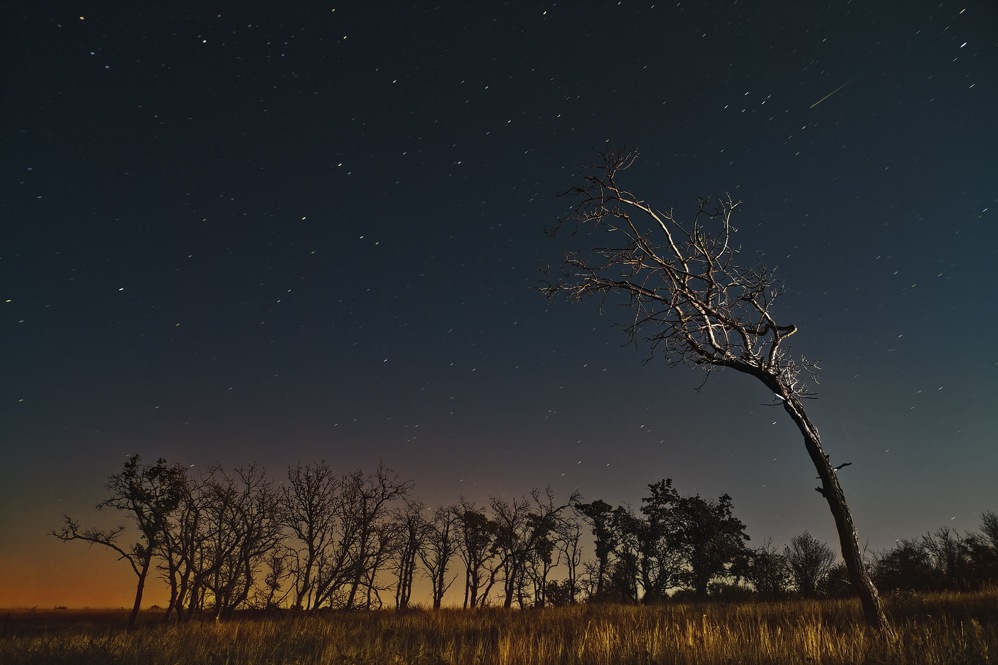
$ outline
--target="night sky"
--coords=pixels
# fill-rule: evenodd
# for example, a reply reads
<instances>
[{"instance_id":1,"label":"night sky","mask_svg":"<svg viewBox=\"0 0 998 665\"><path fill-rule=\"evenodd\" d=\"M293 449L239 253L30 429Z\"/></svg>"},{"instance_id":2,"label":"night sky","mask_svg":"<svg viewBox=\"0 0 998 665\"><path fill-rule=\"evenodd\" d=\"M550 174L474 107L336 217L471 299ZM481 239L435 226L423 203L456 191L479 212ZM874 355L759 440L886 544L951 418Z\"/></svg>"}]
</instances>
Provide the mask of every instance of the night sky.
<instances>
[{"instance_id":1,"label":"night sky","mask_svg":"<svg viewBox=\"0 0 998 665\"><path fill-rule=\"evenodd\" d=\"M797 431L760 384L730 371L714 375L699 394L702 373L648 359L614 326L627 312L542 298L540 269L586 239L544 235L572 202L558 196L607 143L641 150L625 184L656 205L692 213L697 196L730 193L744 204L736 223L746 262L762 259L787 283L777 319L798 325L793 351L821 361L819 400L808 404L834 463L853 462L840 473L863 540L875 551L942 526L975 530L982 512L998 509L998 228L998 7L991 1L458 3L330 2L14 2L0 9L0 76L0 606L126 605L135 587L133 574L109 552L51 538L66 512L100 525L120 518L93 512L107 478L133 453L201 466L259 463L280 477L289 465L326 459L336 470L375 469L381 460L415 483L415 495L429 505L521 495L550 484L562 500L577 488L585 498L637 505L648 484L670 476L682 494L730 495L753 540L781 545L804 529L834 545L833 525Z\"/></svg>"}]
</instances>

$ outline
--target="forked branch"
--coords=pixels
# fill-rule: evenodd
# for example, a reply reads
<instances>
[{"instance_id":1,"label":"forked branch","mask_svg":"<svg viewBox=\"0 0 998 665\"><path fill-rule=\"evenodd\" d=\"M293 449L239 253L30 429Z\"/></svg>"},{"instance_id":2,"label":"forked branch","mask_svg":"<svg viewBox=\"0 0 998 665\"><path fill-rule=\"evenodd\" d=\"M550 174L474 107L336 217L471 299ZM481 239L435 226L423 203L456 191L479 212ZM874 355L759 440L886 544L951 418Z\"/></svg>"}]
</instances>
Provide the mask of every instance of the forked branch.
<instances>
[{"instance_id":1,"label":"forked branch","mask_svg":"<svg viewBox=\"0 0 998 665\"><path fill-rule=\"evenodd\" d=\"M739 249L733 242L733 217L741 204L728 195L715 199L699 198L697 210L689 222L681 222L672 210L659 210L624 188L617 178L634 163L638 153L609 149L601 154L601 162L586 173L580 183L565 193L578 199L568 216L559 221L558 229L569 228L574 235L586 229L612 232L621 244L565 254L563 274L556 280L548 280L547 292L572 298L623 296L634 315L625 327L634 341L646 341L672 364L681 362L709 369L729 367L757 376L791 396L809 396L800 372L806 365L790 357L782 343L798 331L794 325L779 325L771 311L781 292L781 286L764 266L745 269L737 263Z\"/></svg>"}]
</instances>

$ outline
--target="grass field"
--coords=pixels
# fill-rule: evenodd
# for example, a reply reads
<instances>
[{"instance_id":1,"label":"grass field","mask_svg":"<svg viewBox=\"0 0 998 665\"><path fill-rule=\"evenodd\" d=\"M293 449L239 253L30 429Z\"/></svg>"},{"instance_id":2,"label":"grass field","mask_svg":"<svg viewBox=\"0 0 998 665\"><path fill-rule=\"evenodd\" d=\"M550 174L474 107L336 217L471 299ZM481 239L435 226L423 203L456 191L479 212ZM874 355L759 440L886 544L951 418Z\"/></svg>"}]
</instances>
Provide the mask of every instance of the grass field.
<instances>
[{"instance_id":1,"label":"grass field","mask_svg":"<svg viewBox=\"0 0 998 665\"><path fill-rule=\"evenodd\" d=\"M976 594L943 594L887 600L895 634L883 638L865 630L856 601L832 601L693 605L672 604L655 607L590 606L537 610L504 610L329 613L318 617L244 615L227 622L195 622L183 625L163 625L162 614L148 613L138 631L124 631L126 612L12 610L4 616L0 630L0 664L243 664L317 664L321 663L454 665L527 664L594 665L645 663L714 665L724 663L773 664L820 663L973 664L998 662L998 590Z\"/></svg>"}]
</instances>

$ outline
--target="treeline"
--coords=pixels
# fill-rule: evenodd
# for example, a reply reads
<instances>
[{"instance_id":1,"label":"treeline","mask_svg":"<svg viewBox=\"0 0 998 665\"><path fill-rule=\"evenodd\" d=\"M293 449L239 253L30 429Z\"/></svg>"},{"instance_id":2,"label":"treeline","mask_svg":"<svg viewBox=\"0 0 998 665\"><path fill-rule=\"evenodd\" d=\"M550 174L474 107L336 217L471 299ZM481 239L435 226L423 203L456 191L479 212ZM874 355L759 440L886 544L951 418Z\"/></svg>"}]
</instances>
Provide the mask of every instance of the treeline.
<instances>
[{"instance_id":1,"label":"treeline","mask_svg":"<svg viewBox=\"0 0 998 665\"><path fill-rule=\"evenodd\" d=\"M830 548L804 532L780 551L768 544L753 548L727 494L715 499L680 495L668 479L652 484L638 509L570 496L559 502L550 490L512 499L491 498L484 506L462 499L453 505L429 508L413 497L413 485L382 465L373 473L358 471L338 474L325 461L292 467L279 483L255 464L230 471L217 466L203 471L162 460L146 465L134 455L107 482L108 497L97 507L123 510L135 524L138 540L127 543L128 528L84 528L69 515L55 537L108 546L130 565L138 578L132 625L149 576L163 580L171 593L166 618L179 621L206 615L222 618L241 608L348 609L409 608L415 579L428 579L432 606L439 609L445 594L458 583L465 609L490 605L527 607L592 602L653 603L676 597L741 596L776 598L796 594L811 597L849 593L847 574ZM998 582L998 513L985 513L979 533L961 535L946 528L872 556L872 571L881 590L973 589Z\"/></svg>"}]
</instances>

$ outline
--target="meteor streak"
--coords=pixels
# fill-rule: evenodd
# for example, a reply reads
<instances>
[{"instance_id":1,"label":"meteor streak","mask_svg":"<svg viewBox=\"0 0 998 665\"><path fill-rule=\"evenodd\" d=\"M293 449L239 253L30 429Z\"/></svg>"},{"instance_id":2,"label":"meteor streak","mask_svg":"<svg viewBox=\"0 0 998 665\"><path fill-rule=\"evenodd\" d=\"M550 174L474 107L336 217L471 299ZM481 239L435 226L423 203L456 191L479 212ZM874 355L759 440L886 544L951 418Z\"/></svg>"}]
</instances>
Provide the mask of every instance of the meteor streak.
<instances>
[{"instance_id":1,"label":"meteor streak","mask_svg":"<svg viewBox=\"0 0 998 665\"><path fill-rule=\"evenodd\" d=\"M808 108L812 109L850 84L858 78L858 76L851 79L844 84L837 88L814 103Z\"/></svg>"}]
</instances>

